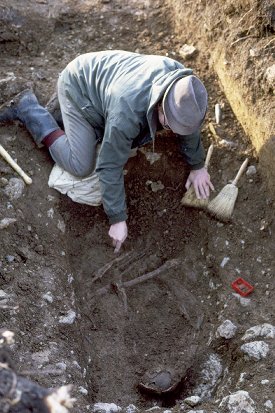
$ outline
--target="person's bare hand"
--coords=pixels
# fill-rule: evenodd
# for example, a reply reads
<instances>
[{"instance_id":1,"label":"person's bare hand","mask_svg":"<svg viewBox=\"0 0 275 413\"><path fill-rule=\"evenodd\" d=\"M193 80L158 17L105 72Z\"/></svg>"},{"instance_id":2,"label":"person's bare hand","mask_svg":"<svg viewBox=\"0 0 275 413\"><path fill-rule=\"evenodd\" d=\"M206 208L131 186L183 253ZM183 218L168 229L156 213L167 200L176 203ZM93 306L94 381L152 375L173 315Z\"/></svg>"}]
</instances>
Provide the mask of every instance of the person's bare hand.
<instances>
[{"instance_id":1,"label":"person's bare hand","mask_svg":"<svg viewBox=\"0 0 275 413\"><path fill-rule=\"evenodd\" d=\"M205 199L209 197L210 195L210 190L214 191L214 187L212 183L211 184L210 176L207 171L207 170L204 166L203 168L196 170L192 170L189 175L185 186L187 190L189 189L191 185L193 185L196 195L198 199Z\"/></svg>"},{"instance_id":2,"label":"person's bare hand","mask_svg":"<svg viewBox=\"0 0 275 413\"><path fill-rule=\"evenodd\" d=\"M128 234L128 231L126 221L122 221L111 225L108 233L112 240L112 243L115 248L114 251L115 253L119 252L120 249Z\"/></svg>"}]
</instances>

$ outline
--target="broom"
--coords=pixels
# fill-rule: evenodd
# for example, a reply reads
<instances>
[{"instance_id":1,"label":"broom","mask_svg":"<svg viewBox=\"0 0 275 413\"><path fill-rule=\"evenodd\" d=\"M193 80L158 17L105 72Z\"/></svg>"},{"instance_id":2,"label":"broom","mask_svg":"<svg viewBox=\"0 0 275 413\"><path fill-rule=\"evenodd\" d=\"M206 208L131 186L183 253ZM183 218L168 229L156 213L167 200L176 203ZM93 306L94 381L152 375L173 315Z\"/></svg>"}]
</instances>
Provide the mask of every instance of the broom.
<instances>
[{"instance_id":1,"label":"broom","mask_svg":"<svg viewBox=\"0 0 275 413\"><path fill-rule=\"evenodd\" d=\"M206 208L208 203L208 198L204 199L198 199L195 192L193 185L191 185L184 195L181 201L181 204L188 207L199 208ZM209 148L207 154L204 167L207 169L212 155L214 146L213 147L213 143Z\"/></svg>"},{"instance_id":2,"label":"broom","mask_svg":"<svg viewBox=\"0 0 275 413\"><path fill-rule=\"evenodd\" d=\"M222 221L228 221L232 215L235 203L237 198L238 192L237 183L246 168L248 163L248 159L245 159L232 183L226 185L213 200L210 201L208 205L208 211L214 216Z\"/></svg>"}]
</instances>

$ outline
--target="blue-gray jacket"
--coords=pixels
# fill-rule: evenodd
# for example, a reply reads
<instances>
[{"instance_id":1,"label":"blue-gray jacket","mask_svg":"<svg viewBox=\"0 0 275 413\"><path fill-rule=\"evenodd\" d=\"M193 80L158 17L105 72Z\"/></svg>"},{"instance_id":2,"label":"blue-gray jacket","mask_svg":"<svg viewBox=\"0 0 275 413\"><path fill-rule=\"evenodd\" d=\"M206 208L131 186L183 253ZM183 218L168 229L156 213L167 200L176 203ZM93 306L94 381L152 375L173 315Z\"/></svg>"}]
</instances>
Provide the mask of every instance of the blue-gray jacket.
<instances>
[{"instance_id":1,"label":"blue-gray jacket","mask_svg":"<svg viewBox=\"0 0 275 413\"><path fill-rule=\"evenodd\" d=\"M170 83L176 79L192 74L192 70L184 67L181 63L167 57L140 54L123 51L103 51L81 55L68 64L62 74L67 95L75 106L95 129L98 137L102 142L97 162L96 170L100 181L104 210L109 218L110 224L126 220L127 216L124 185L123 168L128 159L132 147L141 145L154 139L158 120L156 108L156 104L161 99ZM204 153L201 143L199 131L192 135L180 137L182 153L193 170L203 167ZM143 135L147 128L148 134Z\"/></svg>"}]
</instances>

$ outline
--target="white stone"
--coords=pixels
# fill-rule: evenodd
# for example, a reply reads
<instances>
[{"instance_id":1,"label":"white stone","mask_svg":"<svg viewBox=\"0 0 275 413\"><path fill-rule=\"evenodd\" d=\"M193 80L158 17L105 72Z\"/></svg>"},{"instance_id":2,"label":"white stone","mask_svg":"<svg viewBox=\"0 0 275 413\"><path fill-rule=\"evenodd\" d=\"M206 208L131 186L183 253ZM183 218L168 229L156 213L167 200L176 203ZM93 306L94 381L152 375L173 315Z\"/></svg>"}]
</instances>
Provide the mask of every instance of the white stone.
<instances>
[{"instance_id":1,"label":"white stone","mask_svg":"<svg viewBox=\"0 0 275 413\"><path fill-rule=\"evenodd\" d=\"M265 73L266 79L271 86L272 84L274 88L275 76L275 64L271 65L273 66L268 67Z\"/></svg>"},{"instance_id":2,"label":"white stone","mask_svg":"<svg viewBox=\"0 0 275 413\"><path fill-rule=\"evenodd\" d=\"M204 364L200 376L200 382L194 390L195 394L203 399L206 398L210 398L215 387L222 373L223 369L221 361L218 355L214 354L210 354L208 360Z\"/></svg>"},{"instance_id":3,"label":"white stone","mask_svg":"<svg viewBox=\"0 0 275 413\"><path fill-rule=\"evenodd\" d=\"M256 167L254 165L250 165L247 169L246 171L246 175L249 176L255 175L257 172Z\"/></svg>"},{"instance_id":4,"label":"white stone","mask_svg":"<svg viewBox=\"0 0 275 413\"><path fill-rule=\"evenodd\" d=\"M24 182L22 179L16 178L11 178L8 183L4 189L4 191L11 201L17 199L18 199L22 196L25 186Z\"/></svg>"},{"instance_id":5,"label":"white stone","mask_svg":"<svg viewBox=\"0 0 275 413\"><path fill-rule=\"evenodd\" d=\"M44 300L50 303L54 302L53 301L53 297L51 292L50 291L46 293L41 297L44 299Z\"/></svg>"},{"instance_id":6,"label":"white stone","mask_svg":"<svg viewBox=\"0 0 275 413\"><path fill-rule=\"evenodd\" d=\"M127 406L126 409L126 413L135 413L139 410L138 409L135 405L131 404Z\"/></svg>"},{"instance_id":7,"label":"white stone","mask_svg":"<svg viewBox=\"0 0 275 413\"><path fill-rule=\"evenodd\" d=\"M7 228L10 225L16 222L18 220L14 218L3 218L0 222L0 230L3 229Z\"/></svg>"},{"instance_id":8,"label":"white stone","mask_svg":"<svg viewBox=\"0 0 275 413\"><path fill-rule=\"evenodd\" d=\"M271 410L272 408L273 410L273 404L271 400L267 400L264 404L264 405L266 408Z\"/></svg>"},{"instance_id":9,"label":"white stone","mask_svg":"<svg viewBox=\"0 0 275 413\"><path fill-rule=\"evenodd\" d=\"M232 394L223 398L220 404L220 408L226 406L229 412L232 413L256 413L255 404L251 397L250 397L248 392L240 390L235 393Z\"/></svg>"},{"instance_id":10,"label":"white stone","mask_svg":"<svg viewBox=\"0 0 275 413\"><path fill-rule=\"evenodd\" d=\"M183 59L189 58L190 57L194 55L197 50L193 45L184 44L179 50L179 53Z\"/></svg>"},{"instance_id":11,"label":"white stone","mask_svg":"<svg viewBox=\"0 0 275 413\"><path fill-rule=\"evenodd\" d=\"M47 216L52 219L53 219L54 214L54 210L55 209L51 208L47 211Z\"/></svg>"},{"instance_id":12,"label":"white stone","mask_svg":"<svg viewBox=\"0 0 275 413\"><path fill-rule=\"evenodd\" d=\"M61 219L58 220L57 228L63 233L65 233L66 229L66 225L64 221Z\"/></svg>"},{"instance_id":13,"label":"white stone","mask_svg":"<svg viewBox=\"0 0 275 413\"><path fill-rule=\"evenodd\" d=\"M184 399L184 401L185 403L192 407L193 407L200 403L201 402L201 398L198 396L191 396Z\"/></svg>"},{"instance_id":14,"label":"white stone","mask_svg":"<svg viewBox=\"0 0 275 413\"><path fill-rule=\"evenodd\" d=\"M99 403L101 402L94 404L93 408L93 412L98 413L116 413L121 411L121 407L120 407L113 403Z\"/></svg>"},{"instance_id":15,"label":"white stone","mask_svg":"<svg viewBox=\"0 0 275 413\"><path fill-rule=\"evenodd\" d=\"M6 299L10 296L3 290L0 290L0 300L5 299Z\"/></svg>"},{"instance_id":16,"label":"white stone","mask_svg":"<svg viewBox=\"0 0 275 413\"><path fill-rule=\"evenodd\" d=\"M266 323L252 327L246 331L243 337L242 338L243 341L250 340L259 337L270 338L274 338L275 336L275 326L272 325L267 323Z\"/></svg>"},{"instance_id":17,"label":"white stone","mask_svg":"<svg viewBox=\"0 0 275 413\"><path fill-rule=\"evenodd\" d=\"M225 320L218 328L216 332L216 336L218 337L222 337L228 339L229 339L235 336L237 330L237 326L229 320Z\"/></svg>"},{"instance_id":18,"label":"white stone","mask_svg":"<svg viewBox=\"0 0 275 413\"><path fill-rule=\"evenodd\" d=\"M244 297L241 296L237 293L232 293L233 296L235 296L242 306L245 307L249 306L251 303L251 299Z\"/></svg>"},{"instance_id":19,"label":"white stone","mask_svg":"<svg viewBox=\"0 0 275 413\"><path fill-rule=\"evenodd\" d=\"M229 262L230 258L228 257L224 257L220 265L221 268L224 268L227 263Z\"/></svg>"},{"instance_id":20,"label":"white stone","mask_svg":"<svg viewBox=\"0 0 275 413\"><path fill-rule=\"evenodd\" d=\"M80 387L78 389L81 394L86 395L88 394L88 390L82 386L78 386Z\"/></svg>"},{"instance_id":21,"label":"white stone","mask_svg":"<svg viewBox=\"0 0 275 413\"><path fill-rule=\"evenodd\" d=\"M263 379L265 380L261 380L261 384L263 384L264 385L269 383L269 380L267 379Z\"/></svg>"},{"instance_id":22,"label":"white stone","mask_svg":"<svg viewBox=\"0 0 275 413\"><path fill-rule=\"evenodd\" d=\"M161 153L152 152L147 150L147 149L143 147L138 150L145 155L147 161L150 162L151 165L157 161L161 158Z\"/></svg>"},{"instance_id":23,"label":"white stone","mask_svg":"<svg viewBox=\"0 0 275 413\"><path fill-rule=\"evenodd\" d=\"M241 351L243 351L246 355L252 359L257 360L258 360L262 359L266 357L269 351L269 347L268 344L263 341L253 341L255 342L250 342L242 345L241 347Z\"/></svg>"},{"instance_id":24,"label":"white stone","mask_svg":"<svg viewBox=\"0 0 275 413\"><path fill-rule=\"evenodd\" d=\"M66 363L64 362L58 362L57 364L56 362L56 367L61 370L64 371L66 371L67 367Z\"/></svg>"},{"instance_id":25,"label":"white stone","mask_svg":"<svg viewBox=\"0 0 275 413\"><path fill-rule=\"evenodd\" d=\"M69 310L66 315L59 318L59 323L62 324L73 324L73 322L74 322L76 318L76 314L75 311L71 310Z\"/></svg>"}]
</instances>

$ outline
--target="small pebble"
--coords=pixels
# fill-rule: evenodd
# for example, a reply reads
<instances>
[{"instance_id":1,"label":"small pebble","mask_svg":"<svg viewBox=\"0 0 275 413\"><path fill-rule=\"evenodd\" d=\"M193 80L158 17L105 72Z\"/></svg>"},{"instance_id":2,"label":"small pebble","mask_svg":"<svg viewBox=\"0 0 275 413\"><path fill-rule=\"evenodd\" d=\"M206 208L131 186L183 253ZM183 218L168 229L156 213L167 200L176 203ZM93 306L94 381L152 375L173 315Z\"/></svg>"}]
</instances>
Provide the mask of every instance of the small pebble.
<instances>
[{"instance_id":1,"label":"small pebble","mask_svg":"<svg viewBox=\"0 0 275 413\"><path fill-rule=\"evenodd\" d=\"M5 258L8 263L12 263L15 259L15 257L11 255L7 255Z\"/></svg>"},{"instance_id":2,"label":"small pebble","mask_svg":"<svg viewBox=\"0 0 275 413\"><path fill-rule=\"evenodd\" d=\"M271 400L267 400L264 404L264 406L268 409L272 410L273 408L273 404Z\"/></svg>"},{"instance_id":3,"label":"small pebble","mask_svg":"<svg viewBox=\"0 0 275 413\"><path fill-rule=\"evenodd\" d=\"M185 397L184 402L187 404L192 407L193 407L200 403L201 402L201 398L198 396L191 396L186 398Z\"/></svg>"},{"instance_id":4,"label":"small pebble","mask_svg":"<svg viewBox=\"0 0 275 413\"><path fill-rule=\"evenodd\" d=\"M255 175L257 172L256 167L254 165L250 165L247 169L246 171L246 175L249 176Z\"/></svg>"},{"instance_id":5,"label":"small pebble","mask_svg":"<svg viewBox=\"0 0 275 413\"><path fill-rule=\"evenodd\" d=\"M67 314L68 315L63 316L59 318L59 323L62 324L73 324L73 322L74 322L76 318L76 314L75 311L71 310L69 310Z\"/></svg>"}]
</instances>

